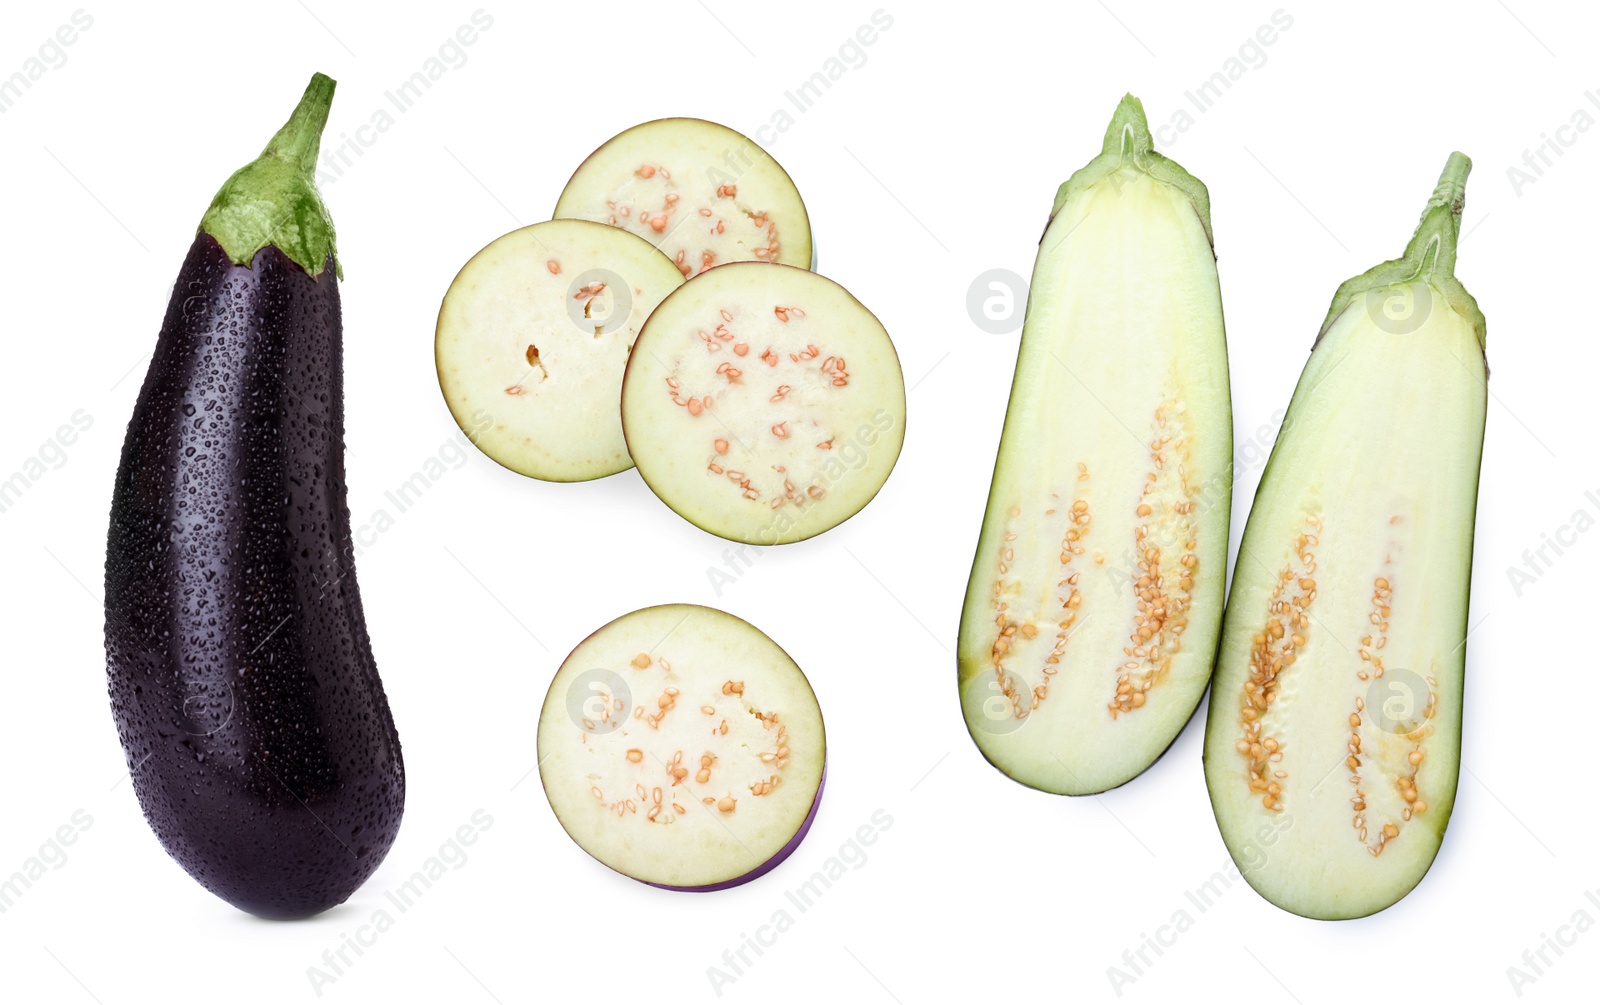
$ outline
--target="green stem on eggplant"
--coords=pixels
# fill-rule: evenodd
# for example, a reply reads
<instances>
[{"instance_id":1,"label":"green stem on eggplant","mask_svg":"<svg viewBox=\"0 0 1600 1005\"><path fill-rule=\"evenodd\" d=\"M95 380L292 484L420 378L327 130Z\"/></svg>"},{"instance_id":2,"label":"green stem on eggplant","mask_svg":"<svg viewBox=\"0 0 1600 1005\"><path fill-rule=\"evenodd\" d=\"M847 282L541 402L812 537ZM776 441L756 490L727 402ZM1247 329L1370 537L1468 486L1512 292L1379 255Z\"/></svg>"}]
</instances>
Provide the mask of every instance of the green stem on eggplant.
<instances>
[{"instance_id":1,"label":"green stem on eggplant","mask_svg":"<svg viewBox=\"0 0 1600 1005\"><path fill-rule=\"evenodd\" d=\"M1428 283L1440 291L1446 304L1466 318L1476 334L1480 349L1486 346L1486 322L1475 300L1454 275L1466 179L1471 169L1471 160L1457 150L1451 153L1434 191L1430 196L1415 232L1401 257L1384 262L1343 283L1338 289L1316 340L1321 340L1337 318L1370 291L1419 281Z\"/></svg>"},{"instance_id":2,"label":"green stem on eggplant","mask_svg":"<svg viewBox=\"0 0 1600 1005\"><path fill-rule=\"evenodd\" d=\"M314 74L294 112L257 159L234 173L221 187L201 221L199 229L215 238L234 264L249 266L262 247L275 246L313 278L332 261L340 279L344 275L336 253L334 224L315 186L315 175L322 132L325 126L337 82L323 74Z\"/></svg>"},{"instance_id":3,"label":"green stem on eggplant","mask_svg":"<svg viewBox=\"0 0 1600 1005\"><path fill-rule=\"evenodd\" d=\"M1121 171L1138 171L1176 188L1187 196L1204 229L1208 241L1212 240L1209 194L1205 185L1175 162L1154 150L1154 142L1141 101L1131 94L1126 94L1119 104L1105 132L1102 152L1059 186L1050 218L1054 219L1071 196L1083 192L1100 181ZM1120 186L1114 185L1112 190L1120 192Z\"/></svg>"}]
</instances>

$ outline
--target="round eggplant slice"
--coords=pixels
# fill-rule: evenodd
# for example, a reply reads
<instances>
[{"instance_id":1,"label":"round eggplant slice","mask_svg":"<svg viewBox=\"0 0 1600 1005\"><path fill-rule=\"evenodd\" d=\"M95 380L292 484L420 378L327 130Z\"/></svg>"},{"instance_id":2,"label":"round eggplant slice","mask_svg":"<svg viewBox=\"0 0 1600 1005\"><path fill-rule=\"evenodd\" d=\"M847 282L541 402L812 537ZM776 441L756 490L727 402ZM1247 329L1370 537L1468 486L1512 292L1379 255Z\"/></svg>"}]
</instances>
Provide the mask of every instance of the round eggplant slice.
<instances>
[{"instance_id":1,"label":"round eggplant slice","mask_svg":"<svg viewBox=\"0 0 1600 1005\"><path fill-rule=\"evenodd\" d=\"M577 646L555 674L542 709L538 735L538 759L543 787L559 822L578 845L604 865L641 882L665 888L703 892L739 885L772 870L797 847L815 816L825 769L825 732L816 698L800 667L764 633L735 616L703 606L675 604L636 610L605 625Z\"/></svg>"},{"instance_id":2,"label":"round eggplant slice","mask_svg":"<svg viewBox=\"0 0 1600 1005\"><path fill-rule=\"evenodd\" d=\"M648 314L684 280L668 259L648 243L617 229L585 221L559 220L529 226L502 236L477 253L460 271L445 296L437 323L435 351L441 390L456 421L488 456L513 471L547 481L583 481L617 473L631 466L616 404L628 354Z\"/></svg>"},{"instance_id":3,"label":"round eggplant slice","mask_svg":"<svg viewBox=\"0 0 1600 1005\"><path fill-rule=\"evenodd\" d=\"M637 125L613 137L587 158L566 184L553 217L590 220L625 229L650 241L671 257L686 278L721 264L743 261L775 262L805 268L813 263L813 249L808 216L798 191L786 171L757 143L725 126L695 118L665 118Z\"/></svg>"},{"instance_id":4,"label":"round eggplant slice","mask_svg":"<svg viewBox=\"0 0 1600 1005\"><path fill-rule=\"evenodd\" d=\"M642 478L668 506L705 531L746 544L779 544L802 540L832 528L862 509L881 488L897 460L904 436L905 392L898 356L885 330L873 315L837 283L802 269L738 262L700 275L666 298L645 324L624 379L622 402L624 431Z\"/></svg>"}]
</instances>

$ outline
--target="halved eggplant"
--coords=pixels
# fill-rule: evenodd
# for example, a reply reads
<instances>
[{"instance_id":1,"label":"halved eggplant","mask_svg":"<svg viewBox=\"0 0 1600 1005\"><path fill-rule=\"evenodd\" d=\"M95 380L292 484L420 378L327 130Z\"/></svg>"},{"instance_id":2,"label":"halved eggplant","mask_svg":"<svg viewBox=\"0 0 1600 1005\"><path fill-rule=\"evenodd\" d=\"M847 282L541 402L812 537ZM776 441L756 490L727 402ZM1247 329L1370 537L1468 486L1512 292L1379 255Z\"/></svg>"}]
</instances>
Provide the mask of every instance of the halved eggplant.
<instances>
[{"instance_id":1,"label":"halved eggplant","mask_svg":"<svg viewBox=\"0 0 1600 1005\"><path fill-rule=\"evenodd\" d=\"M666 118L646 122L623 131L593 152L575 172L560 196L553 217L590 220L625 229L659 246L689 279L716 265L744 261L774 262L808 269L814 260L809 218L798 191L787 173L758 143L727 127L696 118Z\"/></svg>"},{"instance_id":2,"label":"halved eggplant","mask_svg":"<svg viewBox=\"0 0 1600 1005\"><path fill-rule=\"evenodd\" d=\"M896 463L904 437L905 391L897 353L881 323L844 288L819 274L780 265L733 263L704 272L668 296L646 322L627 366L622 395L622 425L639 474L667 505L703 530L752 545L789 543L824 532L858 512L876 495Z\"/></svg>"},{"instance_id":3,"label":"halved eggplant","mask_svg":"<svg viewBox=\"0 0 1600 1005\"><path fill-rule=\"evenodd\" d=\"M825 773L825 731L815 696L802 671L774 641L750 624L723 611L677 603L638 610L610 622L576 646L551 681L538 726L538 760L543 787L560 824L580 847L609 868L642 882L671 889L705 892L743 884L773 869L797 847L815 816Z\"/></svg>"},{"instance_id":4,"label":"halved eggplant","mask_svg":"<svg viewBox=\"0 0 1600 1005\"><path fill-rule=\"evenodd\" d=\"M1322 920L1361 917L1394 904L1419 882L1438 852L1456 793L1474 518L1486 410L1485 319L1453 273L1468 161L1453 153L1405 254L1341 285L1299 382L1257 493L1236 564L1208 718L1204 767L1218 826L1243 875L1266 899L1293 913ZM1278 833L1268 849L1255 844L1268 827Z\"/></svg>"},{"instance_id":5,"label":"halved eggplant","mask_svg":"<svg viewBox=\"0 0 1600 1005\"><path fill-rule=\"evenodd\" d=\"M1192 714L1209 679L1223 603L1231 487L1231 421L1226 346L1205 186L1155 151L1140 102L1129 94L1119 105L1105 136L1103 151L1060 188L1036 261L1012 392L962 616L958 656L960 697L969 731L984 755L1001 771L1026 785L1056 794L1089 794L1115 787L1138 775L1165 750Z\"/></svg>"},{"instance_id":6,"label":"halved eggplant","mask_svg":"<svg viewBox=\"0 0 1600 1005\"><path fill-rule=\"evenodd\" d=\"M521 228L490 243L463 266L444 297L436 329L435 358L441 389L454 417L482 451L505 467L531 477L553 481L576 481L603 477L632 467L617 410L622 378L630 350L648 315L684 279L669 259L648 242L615 228L581 220L556 220Z\"/></svg>"}]
</instances>

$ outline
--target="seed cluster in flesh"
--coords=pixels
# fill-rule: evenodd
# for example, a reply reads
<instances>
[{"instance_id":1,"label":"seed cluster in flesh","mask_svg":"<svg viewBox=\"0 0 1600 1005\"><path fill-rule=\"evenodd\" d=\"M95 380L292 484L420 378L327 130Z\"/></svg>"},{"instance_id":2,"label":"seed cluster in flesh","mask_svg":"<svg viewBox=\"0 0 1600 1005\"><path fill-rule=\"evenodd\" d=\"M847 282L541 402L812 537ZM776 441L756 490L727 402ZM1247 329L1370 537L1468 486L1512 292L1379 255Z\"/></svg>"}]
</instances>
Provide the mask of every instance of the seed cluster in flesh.
<instances>
[{"instance_id":1,"label":"seed cluster in flesh","mask_svg":"<svg viewBox=\"0 0 1600 1005\"><path fill-rule=\"evenodd\" d=\"M1401 802L1398 822L1388 818L1377 831L1376 839L1369 842L1368 802L1373 796L1363 787L1362 732L1366 710L1364 697L1357 695L1353 712L1349 715L1350 735L1346 766L1352 771L1349 780L1354 789L1352 826L1358 838L1373 856L1380 855L1388 843L1398 837L1407 822L1427 810L1428 803L1422 799L1418 776L1425 757L1423 743L1432 732L1431 720L1437 711L1437 679L1431 674L1426 677L1429 692L1420 723L1403 735L1410 745L1401 768L1393 772L1395 793ZM1374 577L1368 619L1373 629L1362 638L1358 653L1362 665L1355 673L1359 681L1383 679L1385 668L1382 652L1388 641L1394 586L1387 574ZM1376 764L1374 772L1381 777L1386 773L1382 764ZM1401 517L1395 516L1390 523L1398 523Z\"/></svg>"},{"instance_id":2,"label":"seed cluster in flesh","mask_svg":"<svg viewBox=\"0 0 1600 1005\"><path fill-rule=\"evenodd\" d=\"M998 685L1010 704L1014 717L1021 719L1039 707L1047 697L1052 678L1056 675L1082 600L1082 595L1077 586L1081 573L1071 565L1086 549L1081 542L1088 533L1091 520L1088 500L1080 494L1071 504L1068 514L1069 525L1061 544L1058 574L1063 577L1057 584L1057 595L1061 608L1054 644L1042 667L1042 681L1026 694L1018 690L1017 679L1005 669L1005 660L1019 632L1023 639L1034 639L1039 629L1032 619L1019 622L1010 618L1006 576L1015 557L1012 544L1019 536L1010 527L1022 514L1021 506L1013 505L1008 512L1008 523L996 578L992 588L992 603L995 613L996 638L992 644L990 657ZM1090 480L1087 464L1079 462L1077 480L1081 483ZM1053 516L1058 511L1053 507L1045 511L1045 516Z\"/></svg>"},{"instance_id":3,"label":"seed cluster in flesh","mask_svg":"<svg viewBox=\"0 0 1600 1005\"><path fill-rule=\"evenodd\" d=\"M1156 409L1154 438L1149 443L1151 465L1134 515L1144 521L1136 526L1134 548L1139 560L1132 575L1137 611L1118 675L1115 693L1108 706L1113 716L1145 706L1150 689L1164 679L1180 649L1198 564L1195 513L1196 507L1182 460L1188 445L1182 430L1182 415L1169 401ZM1168 543L1181 538L1181 551Z\"/></svg>"},{"instance_id":4,"label":"seed cluster in flesh","mask_svg":"<svg viewBox=\"0 0 1600 1005\"><path fill-rule=\"evenodd\" d=\"M664 376L665 395L692 418L707 424L706 472L729 482L729 492L774 510L787 506L803 509L809 501L821 500L827 491L821 479L811 480L785 463L765 465L773 472L770 476L728 456L734 451L750 460L772 446L791 446L783 441L811 442L819 457L832 450L836 436L811 416L818 397L849 385L850 376L843 356L827 355L813 343L802 343L792 351L766 344L758 355L751 340L740 336L736 310L725 307L696 332L709 358L717 359L698 390L716 389L716 393L689 394L680 376ZM797 405L794 411L763 429L745 431L745 438L726 425L716 412L717 395L764 393L771 415L782 415L785 402ZM803 339L806 313L801 307L775 305L771 311L781 324L795 326ZM815 474L821 463L809 467Z\"/></svg>"},{"instance_id":5,"label":"seed cluster in flesh","mask_svg":"<svg viewBox=\"0 0 1600 1005\"><path fill-rule=\"evenodd\" d=\"M1264 731L1262 720L1277 697L1280 676L1295 663L1310 630L1309 611L1316 597L1316 552L1323 525L1318 511L1307 512L1302 530L1294 540L1294 561L1285 565L1278 575L1276 587L1269 598L1264 625L1252 638L1249 676L1243 688L1240 715L1242 735L1235 748L1246 759L1249 789L1260 795L1264 806L1270 810L1282 809L1282 783L1288 774L1279 766L1285 756L1281 741Z\"/></svg>"},{"instance_id":6,"label":"seed cluster in flesh","mask_svg":"<svg viewBox=\"0 0 1600 1005\"><path fill-rule=\"evenodd\" d=\"M1149 467L1132 511L1135 518L1130 583L1133 593L1132 626L1116 674L1114 694L1107 706L1112 718L1146 706L1149 691L1165 678L1181 648L1199 560L1197 505L1183 465L1188 445L1180 410L1170 399L1155 409L1149 446ZM1020 504L1011 505L991 593L995 632L989 656L997 684L1018 720L1038 709L1048 695L1085 597L1078 582L1092 522L1088 464L1077 462L1079 490L1066 507L1067 525L1060 546L1056 598L1060 605L1054 643L1044 662L1038 683L1029 690L1005 664L1022 642L1037 637L1040 628L1031 617L1018 618L1010 606L1020 584L1009 578L1015 560L1016 522L1024 513ZM1044 516L1055 517L1062 506L1062 495L1053 492ZM1103 566L1106 556L1097 550L1091 560Z\"/></svg>"},{"instance_id":7,"label":"seed cluster in flesh","mask_svg":"<svg viewBox=\"0 0 1600 1005\"><path fill-rule=\"evenodd\" d=\"M744 206L739 202L737 184L698 179L694 185L680 184L666 164L642 163L606 202L604 222L646 238L671 257L686 279L724 262L751 260L769 262L778 261L780 246L777 227L767 211Z\"/></svg>"},{"instance_id":8,"label":"seed cluster in flesh","mask_svg":"<svg viewBox=\"0 0 1600 1005\"><path fill-rule=\"evenodd\" d=\"M1382 679L1386 670L1383 651L1388 644L1394 592L1393 573L1384 572L1371 579L1370 607L1365 614L1370 627L1357 649L1356 694L1347 716L1346 767L1350 776L1353 833L1376 858L1414 816L1427 811L1418 778L1425 756L1423 747L1437 709L1437 680L1431 673L1425 677L1429 692L1416 726L1400 734L1405 749L1396 747L1383 725L1394 717L1369 711L1365 697L1372 682ZM1323 523L1314 509L1294 541L1294 558L1279 573L1262 628L1252 638L1249 677L1243 689L1239 718L1242 735L1234 747L1247 763L1249 786L1268 810L1283 810L1284 746L1264 722L1278 696L1282 675L1298 660L1311 628L1310 611L1317 597L1317 555ZM1371 820L1374 797L1370 777L1392 778L1395 813L1387 814L1380 825Z\"/></svg>"},{"instance_id":9,"label":"seed cluster in flesh","mask_svg":"<svg viewBox=\"0 0 1600 1005\"><path fill-rule=\"evenodd\" d=\"M527 369L518 380L504 389L505 394L516 397L525 393L528 380L537 372L539 382L547 380L550 374L537 345L529 343L521 358L527 365ZM590 318L595 298L605 293L608 284L596 281L585 285L574 292L573 298L583 304L583 318ZM546 269L553 276L561 276L562 268L558 258L550 258L546 263ZM594 339L602 338L602 326L596 326ZM643 290L635 289L635 295L643 295Z\"/></svg>"},{"instance_id":10,"label":"seed cluster in flesh","mask_svg":"<svg viewBox=\"0 0 1600 1005\"><path fill-rule=\"evenodd\" d=\"M650 743L628 747L618 768L620 779L591 776L590 794L619 818L648 824L669 824L686 815L695 801L722 814L736 814L740 799L765 797L780 785L791 757L788 732L777 711L763 711L745 699L745 681L730 678L722 683L719 696L695 708L681 702L681 688L664 682L673 678L671 663L664 657L640 652L630 663L629 693L655 694L630 709L616 694L607 694L599 716L582 720L578 741L585 744L618 730L630 718L655 733L669 717L701 716L705 739L693 748L668 744L657 750ZM759 735L744 727L751 721L759 724ZM658 677L658 686L649 687L650 676Z\"/></svg>"}]
</instances>

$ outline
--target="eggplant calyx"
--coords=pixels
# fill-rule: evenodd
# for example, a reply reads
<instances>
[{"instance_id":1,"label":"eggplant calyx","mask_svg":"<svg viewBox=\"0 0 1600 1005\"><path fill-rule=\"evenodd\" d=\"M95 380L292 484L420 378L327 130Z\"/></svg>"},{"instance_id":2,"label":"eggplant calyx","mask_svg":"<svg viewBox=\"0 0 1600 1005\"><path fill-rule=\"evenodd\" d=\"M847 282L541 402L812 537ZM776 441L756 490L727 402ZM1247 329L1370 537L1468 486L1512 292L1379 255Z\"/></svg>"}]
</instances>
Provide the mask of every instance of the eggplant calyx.
<instances>
[{"instance_id":1,"label":"eggplant calyx","mask_svg":"<svg viewBox=\"0 0 1600 1005\"><path fill-rule=\"evenodd\" d=\"M233 263L248 267L262 248L274 245L312 277L319 276L331 258L340 279L343 271L337 259L334 224L317 191L314 181L321 140L336 84L333 79L316 72L294 112L257 159L234 173L221 187L201 221L199 230L215 238Z\"/></svg>"},{"instance_id":2,"label":"eggplant calyx","mask_svg":"<svg viewBox=\"0 0 1600 1005\"><path fill-rule=\"evenodd\" d=\"M1374 292L1424 282L1438 292L1444 304L1464 317L1473 328L1481 350L1486 345L1486 323L1476 301L1454 275L1466 179L1471 169L1471 159L1458 151L1450 154L1439 181L1427 202L1416 230L1400 258L1386 261L1340 285L1317 337L1319 342L1336 320L1356 302Z\"/></svg>"},{"instance_id":3,"label":"eggplant calyx","mask_svg":"<svg viewBox=\"0 0 1600 1005\"><path fill-rule=\"evenodd\" d=\"M1142 173L1157 181L1173 186L1187 197L1203 226L1208 242L1212 241L1209 195L1205 185L1174 161L1155 151L1152 134L1140 99L1125 93L1106 130L1102 152L1059 187L1051 213L1052 221L1071 197L1102 181L1109 181L1115 191L1120 191L1122 172L1129 171Z\"/></svg>"}]
</instances>

